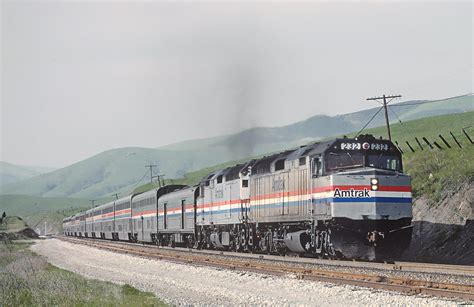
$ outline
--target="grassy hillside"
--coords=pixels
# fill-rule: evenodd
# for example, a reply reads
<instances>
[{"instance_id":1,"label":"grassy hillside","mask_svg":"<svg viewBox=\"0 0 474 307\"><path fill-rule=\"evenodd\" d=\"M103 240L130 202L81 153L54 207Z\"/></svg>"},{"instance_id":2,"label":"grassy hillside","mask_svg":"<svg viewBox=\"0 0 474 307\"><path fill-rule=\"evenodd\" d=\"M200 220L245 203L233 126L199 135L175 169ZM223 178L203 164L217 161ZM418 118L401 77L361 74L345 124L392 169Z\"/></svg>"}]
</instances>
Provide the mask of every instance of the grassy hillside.
<instances>
[{"instance_id":1,"label":"grassy hillside","mask_svg":"<svg viewBox=\"0 0 474 307\"><path fill-rule=\"evenodd\" d=\"M1 161L0 162L0 186L16 182L23 180L46 173L53 171L55 169L45 167L27 166L17 165Z\"/></svg>"},{"instance_id":2,"label":"grassy hillside","mask_svg":"<svg viewBox=\"0 0 474 307\"><path fill-rule=\"evenodd\" d=\"M405 169L413 178L413 188L415 196L425 195L434 200L439 200L442 195L443 190L457 186L461 182L474 180L474 147L464 135L461 129L465 127L470 136L474 140L474 112L467 112L461 114L445 115L409 121L391 125L392 139L398 142L404 153L404 161ZM386 137L386 127L381 127L364 131L373 135ZM443 149L430 150L427 144L422 141L421 137L426 137L432 144L435 140ZM439 137L439 133L446 139L453 149L448 149ZM449 132L451 131L464 148L458 148ZM421 141L424 150L421 150L416 142L415 136ZM407 140L416 152L413 154L406 143Z\"/></svg>"},{"instance_id":3,"label":"grassy hillside","mask_svg":"<svg viewBox=\"0 0 474 307\"><path fill-rule=\"evenodd\" d=\"M425 195L434 200L439 199L447 187L454 187L461 182L474 180L474 146L469 144L467 140L461 133L461 128L474 124L474 111L462 114L447 115L409 121L392 125L393 140L398 141L405 153L403 157L405 169L413 178L413 187L415 196ZM8 215L15 215L22 216L33 227L44 227L44 221L48 223L48 232L59 231L61 219L91 206L88 199L54 198L47 198L19 195L0 195L0 211L5 210ZM420 150L415 145L414 136L425 136L431 141L437 138L438 134L448 135L451 130L465 148L461 149L455 148L448 150ZM166 183L193 185L200 181L204 176L213 171L237 164L249 159L242 159L219 164L188 173L184 176L173 180L166 179ZM158 186L156 183L152 184L139 185L139 181L131 184L136 186L134 193L143 192ZM387 129L382 128L369 129L363 132L385 137ZM404 143L407 139L417 150L412 154ZM109 197L99 200L96 204L105 203L113 198ZM474 130L471 126L468 130L474 139ZM454 145L451 138L447 137L448 141ZM150 180L146 175L144 180Z\"/></svg>"},{"instance_id":4,"label":"grassy hillside","mask_svg":"<svg viewBox=\"0 0 474 307\"><path fill-rule=\"evenodd\" d=\"M45 175L1 187L2 194L14 194L55 197L93 198L110 196L117 192L124 196L149 180L148 169L144 166L151 163L158 165L159 173L165 174L165 178L180 178L191 172L229 161L237 161L251 157L299 146L318 139L335 135L354 132L364 125L376 110L376 108L333 117L319 115L288 126L269 128L253 128L234 135L190 141L163 147L158 149L136 148L123 148L106 151L83 161ZM419 105L419 101L396 104L392 106L393 111L403 120L407 118L416 118L441 113L456 113L474 109L474 99L472 95ZM197 177L201 172L185 176L184 181L191 184L197 180L187 178L191 176ZM383 123L382 111L372 124L376 126ZM392 120L396 122L397 118L391 114Z\"/></svg>"},{"instance_id":5,"label":"grassy hillside","mask_svg":"<svg viewBox=\"0 0 474 307\"><path fill-rule=\"evenodd\" d=\"M474 123L474 111L465 113L449 115L444 115L398 123L391 125L392 139L400 144L404 151L403 160L406 170L413 178L413 186L415 197L423 194L435 200L440 198L444 187L449 186L455 186L464 181L472 181L474 177L474 149L460 129L470 126ZM249 159L242 160L225 163L186 174L184 177L171 181L175 183L194 185L210 172L240 163ZM431 143L436 140L440 145L442 143L438 136L439 134L443 135L453 148L448 150L444 144L442 146L446 150L429 150L426 144L422 144L423 152L416 144L414 137L426 137ZM363 132L372 134L377 137L386 137L386 127L380 127L367 130ZM156 184L147 184L136 188L135 192L143 192L158 186ZM450 130L464 148L458 148L450 136L448 137ZM413 153L405 143L407 140L417 152ZM466 128L471 135L474 140L474 127Z\"/></svg>"},{"instance_id":6,"label":"grassy hillside","mask_svg":"<svg viewBox=\"0 0 474 307\"><path fill-rule=\"evenodd\" d=\"M241 163L248 160L246 158L241 160L237 160L219 164L214 166L208 167L192 172L185 174L183 177L174 179L167 179L164 184L173 184L194 185L198 183L204 176L216 170L218 170ZM135 189L132 193L141 193L159 187L159 185L156 181L152 183L148 183L140 186Z\"/></svg>"}]
</instances>

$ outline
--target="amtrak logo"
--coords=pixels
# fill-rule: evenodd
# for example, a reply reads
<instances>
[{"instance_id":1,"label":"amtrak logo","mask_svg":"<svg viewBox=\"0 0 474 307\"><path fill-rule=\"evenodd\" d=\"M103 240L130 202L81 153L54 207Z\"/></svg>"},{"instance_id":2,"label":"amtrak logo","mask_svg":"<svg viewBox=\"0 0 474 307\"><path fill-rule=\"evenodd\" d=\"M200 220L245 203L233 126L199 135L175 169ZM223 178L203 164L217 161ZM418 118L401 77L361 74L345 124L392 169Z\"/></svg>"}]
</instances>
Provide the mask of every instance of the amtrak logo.
<instances>
[{"instance_id":1,"label":"amtrak logo","mask_svg":"<svg viewBox=\"0 0 474 307\"><path fill-rule=\"evenodd\" d=\"M355 190L352 188L349 190L341 190L338 188L336 188L334 192L334 198L370 198L369 191L368 189L364 188L364 190Z\"/></svg>"}]
</instances>

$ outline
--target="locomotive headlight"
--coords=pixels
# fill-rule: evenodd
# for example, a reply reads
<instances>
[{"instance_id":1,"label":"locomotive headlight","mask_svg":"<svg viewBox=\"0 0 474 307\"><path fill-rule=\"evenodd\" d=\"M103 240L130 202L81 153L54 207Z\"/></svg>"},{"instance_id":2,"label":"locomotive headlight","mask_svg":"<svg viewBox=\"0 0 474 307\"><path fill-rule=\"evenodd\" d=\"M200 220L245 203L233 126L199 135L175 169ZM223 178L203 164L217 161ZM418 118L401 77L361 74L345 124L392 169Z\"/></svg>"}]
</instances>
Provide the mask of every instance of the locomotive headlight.
<instances>
[{"instance_id":1,"label":"locomotive headlight","mask_svg":"<svg viewBox=\"0 0 474 307\"><path fill-rule=\"evenodd\" d=\"M377 178L372 178L370 182L371 182L371 190L373 191L377 191L379 187L378 186L379 181L378 180Z\"/></svg>"}]
</instances>

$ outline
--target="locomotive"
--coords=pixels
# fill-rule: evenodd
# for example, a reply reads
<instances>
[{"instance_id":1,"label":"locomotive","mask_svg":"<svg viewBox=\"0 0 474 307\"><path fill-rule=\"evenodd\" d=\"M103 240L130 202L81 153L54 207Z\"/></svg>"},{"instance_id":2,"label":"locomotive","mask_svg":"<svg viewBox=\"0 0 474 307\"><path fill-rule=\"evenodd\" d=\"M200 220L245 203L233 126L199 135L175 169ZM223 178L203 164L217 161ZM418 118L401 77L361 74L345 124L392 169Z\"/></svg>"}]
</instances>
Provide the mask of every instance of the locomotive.
<instances>
[{"instance_id":1,"label":"locomotive","mask_svg":"<svg viewBox=\"0 0 474 307\"><path fill-rule=\"evenodd\" d=\"M377 139L371 135L361 135L355 138L341 138L315 143L250 161L210 173L195 186L169 185L143 193L128 196L65 219L63 225L65 235L137 242L148 242L161 245L276 254L295 254L309 256L369 260L386 260L399 258L402 252L409 247L412 235L412 198L410 177L403 173L401 152L390 140Z\"/></svg>"}]
</instances>

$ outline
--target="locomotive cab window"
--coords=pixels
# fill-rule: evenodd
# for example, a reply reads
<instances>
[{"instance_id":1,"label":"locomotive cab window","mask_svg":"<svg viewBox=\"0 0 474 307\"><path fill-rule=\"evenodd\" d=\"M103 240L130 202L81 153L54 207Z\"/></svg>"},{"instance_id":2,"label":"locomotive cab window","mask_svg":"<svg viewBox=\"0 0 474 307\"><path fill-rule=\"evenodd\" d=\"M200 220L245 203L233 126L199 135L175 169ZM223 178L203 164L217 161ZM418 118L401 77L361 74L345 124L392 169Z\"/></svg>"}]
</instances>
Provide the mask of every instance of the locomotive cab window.
<instances>
[{"instance_id":1,"label":"locomotive cab window","mask_svg":"<svg viewBox=\"0 0 474 307\"><path fill-rule=\"evenodd\" d=\"M313 176L316 177L322 175L322 169L321 158L319 157L315 157L312 164L313 164Z\"/></svg>"},{"instance_id":2,"label":"locomotive cab window","mask_svg":"<svg viewBox=\"0 0 474 307\"><path fill-rule=\"evenodd\" d=\"M242 186L243 188L247 188L248 186L248 179L244 179L243 181L242 179Z\"/></svg>"},{"instance_id":3,"label":"locomotive cab window","mask_svg":"<svg viewBox=\"0 0 474 307\"><path fill-rule=\"evenodd\" d=\"M400 158L396 156L391 155L379 154L380 155L374 154L369 154L367 158L367 166L373 167L375 168L391 170L400 172L402 171L401 167Z\"/></svg>"},{"instance_id":4,"label":"locomotive cab window","mask_svg":"<svg viewBox=\"0 0 474 307\"><path fill-rule=\"evenodd\" d=\"M355 152L351 153L347 152L343 152L337 153L331 152L326 155L326 171L330 172L333 171L337 171L364 166L364 154Z\"/></svg>"},{"instance_id":5,"label":"locomotive cab window","mask_svg":"<svg viewBox=\"0 0 474 307\"><path fill-rule=\"evenodd\" d=\"M217 178L217 184L219 184L223 182L223 175L219 175Z\"/></svg>"},{"instance_id":6,"label":"locomotive cab window","mask_svg":"<svg viewBox=\"0 0 474 307\"><path fill-rule=\"evenodd\" d=\"M285 159L281 159L275 162L275 171L282 170L285 168Z\"/></svg>"}]
</instances>

